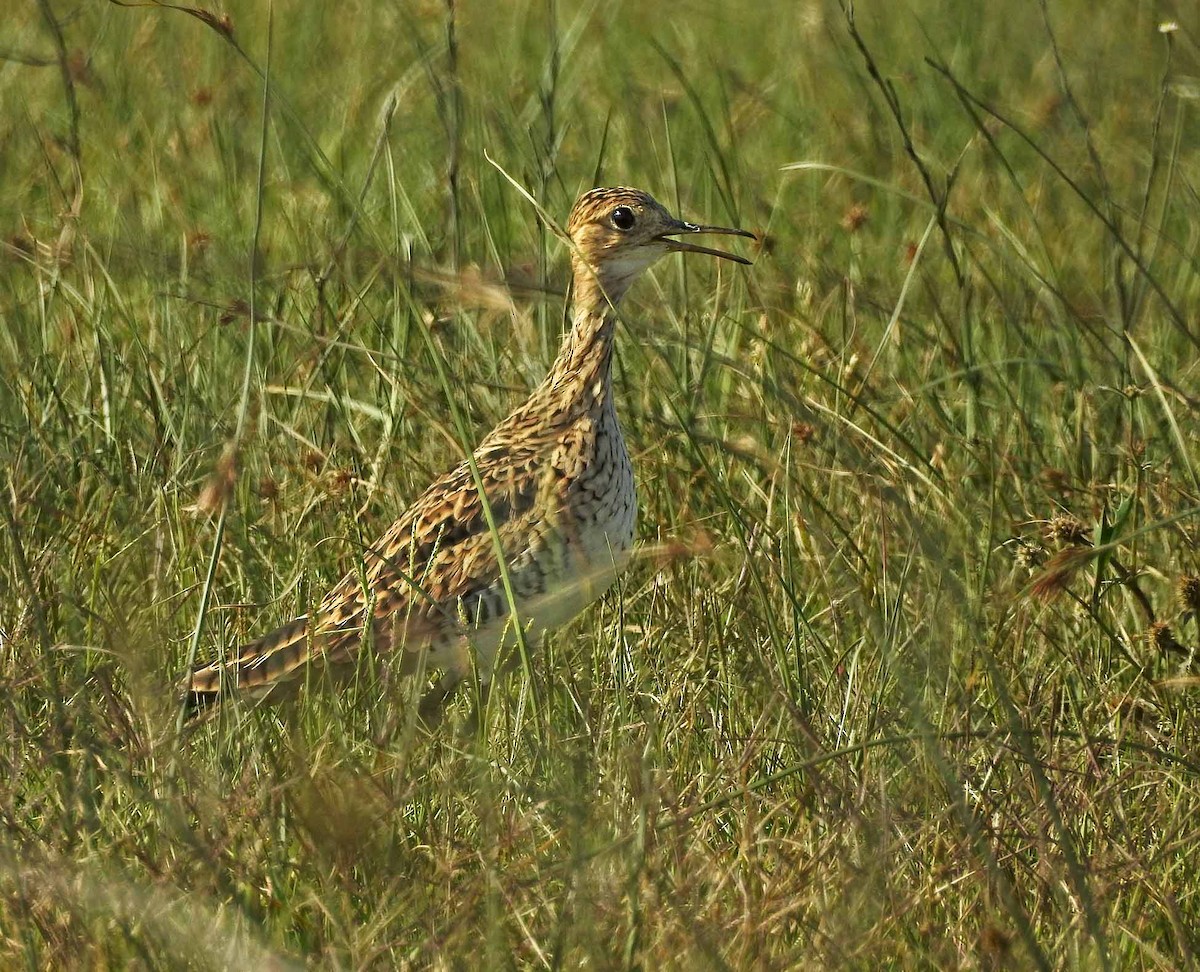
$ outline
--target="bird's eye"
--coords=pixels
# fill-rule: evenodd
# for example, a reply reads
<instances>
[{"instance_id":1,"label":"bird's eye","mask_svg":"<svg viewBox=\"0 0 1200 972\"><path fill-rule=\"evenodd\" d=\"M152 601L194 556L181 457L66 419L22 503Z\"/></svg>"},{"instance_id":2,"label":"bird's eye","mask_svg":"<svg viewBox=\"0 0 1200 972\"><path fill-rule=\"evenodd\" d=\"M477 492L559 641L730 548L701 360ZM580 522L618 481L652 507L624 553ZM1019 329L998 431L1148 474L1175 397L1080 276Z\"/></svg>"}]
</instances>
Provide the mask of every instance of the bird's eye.
<instances>
[{"instance_id":1,"label":"bird's eye","mask_svg":"<svg viewBox=\"0 0 1200 972\"><path fill-rule=\"evenodd\" d=\"M632 228L636 221L636 217L632 209L626 206L619 206L612 211L610 218L613 225L619 230L626 231Z\"/></svg>"}]
</instances>

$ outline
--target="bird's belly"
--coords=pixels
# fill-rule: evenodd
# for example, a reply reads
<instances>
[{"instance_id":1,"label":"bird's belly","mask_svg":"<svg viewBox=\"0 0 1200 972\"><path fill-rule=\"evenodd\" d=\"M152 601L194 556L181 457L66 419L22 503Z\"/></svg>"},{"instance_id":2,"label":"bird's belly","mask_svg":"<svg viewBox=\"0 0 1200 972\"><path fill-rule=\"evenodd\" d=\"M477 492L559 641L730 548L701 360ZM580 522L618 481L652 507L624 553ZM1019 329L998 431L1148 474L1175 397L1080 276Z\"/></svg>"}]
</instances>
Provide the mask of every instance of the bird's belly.
<instances>
[{"instance_id":1,"label":"bird's belly","mask_svg":"<svg viewBox=\"0 0 1200 972\"><path fill-rule=\"evenodd\" d=\"M547 558L538 558L537 570L544 570L543 564L547 565L545 591L529 599L522 619L535 635L568 622L609 589L629 562L633 546L636 524L636 504L630 475L629 489L611 490L602 497L597 497L587 515L564 527L555 538L560 549Z\"/></svg>"}]
</instances>

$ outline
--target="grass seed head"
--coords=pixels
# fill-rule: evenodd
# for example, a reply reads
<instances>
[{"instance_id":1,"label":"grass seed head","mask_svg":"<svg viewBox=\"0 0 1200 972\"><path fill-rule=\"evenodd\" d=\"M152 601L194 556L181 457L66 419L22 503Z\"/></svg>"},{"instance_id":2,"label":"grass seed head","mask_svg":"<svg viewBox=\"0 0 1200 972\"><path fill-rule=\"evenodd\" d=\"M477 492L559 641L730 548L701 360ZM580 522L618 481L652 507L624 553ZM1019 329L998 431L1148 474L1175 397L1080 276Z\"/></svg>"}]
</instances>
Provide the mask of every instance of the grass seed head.
<instances>
[{"instance_id":1,"label":"grass seed head","mask_svg":"<svg viewBox=\"0 0 1200 972\"><path fill-rule=\"evenodd\" d=\"M850 233L855 233L869 220L869 210L863 205L856 203L850 206L844 214L841 223L843 229Z\"/></svg>"},{"instance_id":2,"label":"grass seed head","mask_svg":"<svg viewBox=\"0 0 1200 972\"><path fill-rule=\"evenodd\" d=\"M1088 533L1082 522L1069 514L1055 516L1048 523L1045 531L1047 539L1062 546L1076 546L1088 544Z\"/></svg>"},{"instance_id":3,"label":"grass seed head","mask_svg":"<svg viewBox=\"0 0 1200 972\"><path fill-rule=\"evenodd\" d=\"M1194 575L1186 575L1178 579L1176 590L1177 599L1182 609L1196 616L1200 616L1200 576Z\"/></svg>"},{"instance_id":4,"label":"grass seed head","mask_svg":"<svg viewBox=\"0 0 1200 972\"><path fill-rule=\"evenodd\" d=\"M1042 545L1035 541L1028 541L1021 539L1017 544L1014 554L1014 558L1018 566L1031 571L1035 569L1045 561L1046 551Z\"/></svg>"},{"instance_id":5,"label":"grass seed head","mask_svg":"<svg viewBox=\"0 0 1200 972\"><path fill-rule=\"evenodd\" d=\"M1187 649L1176 640L1170 627L1166 622L1158 621L1151 624L1147 632L1147 641L1152 650L1159 654L1187 654Z\"/></svg>"},{"instance_id":6,"label":"grass seed head","mask_svg":"<svg viewBox=\"0 0 1200 972\"><path fill-rule=\"evenodd\" d=\"M816 434L816 430L814 426L808 423L797 420L792 423L792 435L794 440L797 444L804 445L813 440Z\"/></svg>"},{"instance_id":7,"label":"grass seed head","mask_svg":"<svg viewBox=\"0 0 1200 972\"><path fill-rule=\"evenodd\" d=\"M1033 595L1044 600L1050 600L1066 589L1077 572L1092 560L1092 551L1076 547L1060 550L1049 559L1044 570L1031 583L1030 590Z\"/></svg>"},{"instance_id":8,"label":"grass seed head","mask_svg":"<svg viewBox=\"0 0 1200 972\"><path fill-rule=\"evenodd\" d=\"M235 451L227 449L220 458L213 473L202 488L195 505L196 511L210 515L219 512L232 496L237 477L237 463Z\"/></svg>"}]
</instances>

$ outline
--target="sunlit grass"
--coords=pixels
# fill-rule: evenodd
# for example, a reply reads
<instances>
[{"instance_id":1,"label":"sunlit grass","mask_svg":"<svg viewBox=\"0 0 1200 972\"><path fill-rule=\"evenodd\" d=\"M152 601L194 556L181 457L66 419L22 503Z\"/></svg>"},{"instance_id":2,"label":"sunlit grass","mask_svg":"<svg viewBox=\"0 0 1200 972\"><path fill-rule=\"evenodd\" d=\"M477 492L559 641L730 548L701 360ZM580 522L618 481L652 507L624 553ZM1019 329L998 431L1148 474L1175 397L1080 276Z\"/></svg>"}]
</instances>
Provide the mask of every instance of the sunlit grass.
<instances>
[{"instance_id":1,"label":"sunlit grass","mask_svg":"<svg viewBox=\"0 0 1200 972\"><path fill-rule=\"evenodd\" d=\"M611 5L376 3L276 6L268 51L268 5L231 3L208 21L167 9L41 4L5 14L0 67L0 665L8 739L0 789L0 965L338 966L1183 968L1197 961L1197 649L1200 639L1197 155L1195 22L1164 34L1142 5L964 8L930 2L859 11L855 31L836 5ZM616 591L546 643L535 667L496 690L477 725L467 692L432 739L413 720L414 686L371 661L340 695L312 691L280 711L238 709L180 738L175 691L194 638L202 657L306 611L432 477L452 463L480 435L542 377L562 333L566 254L485 152L561 219L580 190L609 182L646 187L681 214L761 232L754 269L665 262L625 302L614 382L640 485L642 554Z\"/></svg>"}]
</instances>

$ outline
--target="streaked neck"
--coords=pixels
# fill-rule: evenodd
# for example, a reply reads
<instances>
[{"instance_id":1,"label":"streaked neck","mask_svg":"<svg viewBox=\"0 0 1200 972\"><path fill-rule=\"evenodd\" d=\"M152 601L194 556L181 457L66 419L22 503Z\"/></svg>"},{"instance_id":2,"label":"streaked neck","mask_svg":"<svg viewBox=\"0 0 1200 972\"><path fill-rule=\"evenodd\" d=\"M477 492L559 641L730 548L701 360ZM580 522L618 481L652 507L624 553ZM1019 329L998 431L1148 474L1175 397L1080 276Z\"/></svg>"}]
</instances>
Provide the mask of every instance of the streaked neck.
<instances>
[{"instance_id":1,"label":"streaked neck","mask_svg":"<svg viewBox=\"0 0 1200 972\"><path fill-rule=\"evenodd\" d=\"M611 367L616 321L616 316L607 304L603 310L577 306L572 326L566 335L546 380L548 391L556 397L573 402L576 410L580 407L587 409L609 398L611 391Z\"/></svg>"}]
</instances>

